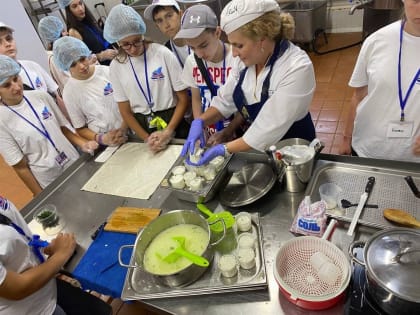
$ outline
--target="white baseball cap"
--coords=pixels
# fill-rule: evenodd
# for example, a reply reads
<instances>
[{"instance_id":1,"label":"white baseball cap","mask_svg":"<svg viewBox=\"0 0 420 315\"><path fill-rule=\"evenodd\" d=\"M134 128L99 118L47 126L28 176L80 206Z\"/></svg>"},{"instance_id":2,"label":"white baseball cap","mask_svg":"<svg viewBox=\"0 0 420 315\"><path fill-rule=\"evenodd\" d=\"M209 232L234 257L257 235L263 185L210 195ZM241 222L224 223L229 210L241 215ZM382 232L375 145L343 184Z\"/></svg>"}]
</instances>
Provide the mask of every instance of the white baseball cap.
<instances>
[{"instance_id":1,"label":"white baseball cap","mask_svg":"<svg viewBox=\"0 0 420 315\"><path fill-rule=\"evenodd\" d=\"M153 10L158 6L174 6L177 10L179 13L180 9L179 4L174 0L153 0L152 4L148 5L144 11L144 17L149 20L152 20L153 22Z\"/></svg>"},{"instance_id":2,"label":"white baseball cap","mask_svg":"<svg viewBox=\"0 0 420 315\"><path fill-rule=\"evenodd\" d=\"M0 22L0 28L5 28L11 31L12 32L14 32L14 29L8 25L2 22Z\"/></svg>"},{"instance_id":3,"label":"white baseball cap","mask_svg":"<svg viewBox=\"0 0 420 315\"><path fill-rule=\"evenodd\" d=\"M276 10L280 11L280 8L276 0L256 0L252 1L246 0L232 0L226 5L222 11L221 16L221 27L224 32L228 34L268 12Z\"/></svg>"},{"instance_id":4,"label":"white baseball cap","mask_svg":"<svg viewBox=\"0 0 420 315\"><path fill-rule=\"evenodd\" d=\"M212 29L216 29L218 26L218 20L216 15L210 7L206 5L198 4L190 7L185 11L181 19L181 27L178 33L176 34L175 39L181 38L184 39L189 39L198 37L202 32L208 28Z\"/></svg>"}]
</instances>

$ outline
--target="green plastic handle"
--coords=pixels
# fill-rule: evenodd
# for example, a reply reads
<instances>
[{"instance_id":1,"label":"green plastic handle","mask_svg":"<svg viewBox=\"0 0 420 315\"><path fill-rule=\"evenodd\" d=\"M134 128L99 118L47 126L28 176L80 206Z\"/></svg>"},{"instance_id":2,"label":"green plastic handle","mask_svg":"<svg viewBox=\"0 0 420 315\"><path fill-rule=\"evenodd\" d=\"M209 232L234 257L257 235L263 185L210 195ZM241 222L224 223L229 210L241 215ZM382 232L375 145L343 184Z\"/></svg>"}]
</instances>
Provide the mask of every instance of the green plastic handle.
<instances>
[{"instance_id":1,"label":"green plastic handle","mask_svg":"<svg viewBox=\"0 0 420 315\"><path fill-rule=\"evenodd\" d=\"M209 210L204 204L198 203L197 202L197 206L198 210L199 210L205 214L209 217L213 216L215 214Z\"/></svg>"},{"instance_id":2,"label":"green plastic handle","mask_svg":"<svg viewBox=\"0 0 420 315\"><path fill-rule=\"evenodd\" d=\"M202 267L208 267L209 265L209 261L205 258L201 256L199 256L185 250L184 245L185 238L181 237L173 237L172 239L176 241L179 245L174 251L177 254L185 257L195 264Z\"/></svg>"},{"instance_id":3,"label":"green plastic handle","mask_svg":"<svg viewBox=\"0 0 420 315\"><path fill-rule=\"evenodd\" d=\"M205 258L201 256L196 255L187 251L181 247L179 247L174 251L178 254L185 257L195 264L202 267L208 267L209 265L209 261Z\"/></svg>"}]
</instances>

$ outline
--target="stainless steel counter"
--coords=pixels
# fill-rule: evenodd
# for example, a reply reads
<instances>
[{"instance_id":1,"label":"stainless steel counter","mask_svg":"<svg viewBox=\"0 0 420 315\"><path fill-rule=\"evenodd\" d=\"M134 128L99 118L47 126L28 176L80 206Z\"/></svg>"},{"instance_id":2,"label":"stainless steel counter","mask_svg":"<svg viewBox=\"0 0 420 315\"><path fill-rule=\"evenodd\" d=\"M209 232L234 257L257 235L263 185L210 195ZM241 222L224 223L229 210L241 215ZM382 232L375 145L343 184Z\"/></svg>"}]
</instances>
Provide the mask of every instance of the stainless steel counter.
<instances>
[{"instance_id":1,"label":"stainless steel counter","mask_svg":"<svg viewBox=\"0 0 420 315\"><path fill-rule=\"evenodd\" d=\"M301 309L288 302L280 293L272 271L275 255L282 242L294 237L289 231L290 226L300 202L305 194L301 193L288 193L277 183L269 193L257 202L245 207L228 209L234 214L240 211L259 212L263 237L263 244L268 280L268 290L252 291L201 296L182 297L140 301L152 309L163 314L281 314L344 314L344 303L339 304L329 310L312 312ZM67 223L65 230L74 232L80 245L76 255L68 265L67 269L72 271L91 242L90 236L107 218L116 207L122 205L138 207L158 207L165 211L177 209L195 209L195 204L177 199L166 190L158 189L149 200L140 200L93 193L79 190L102 164L93 162L94 158L87 156L83 156L36 198L29 203L21 212L28 222L32 219L35 209L45 203L54 203ZM315 167L319 167L327 163L334 162L364 165L373 170L379 167L383 167L402 170L419 175L419 169L418 164L326 155L321 154ZM341 223L332 236L332 241L346 253L349 244L355 239L366 239L376 230L366 227L358 227L353 237L348 237L345 233L345 223ZM267 161L265 155L257 153L241 153L235 155L230 162L229 171L235 171L247 163ZM215 198L207 204L211 210L220 210L222 206Z\"/></svg>"}]
</instances>

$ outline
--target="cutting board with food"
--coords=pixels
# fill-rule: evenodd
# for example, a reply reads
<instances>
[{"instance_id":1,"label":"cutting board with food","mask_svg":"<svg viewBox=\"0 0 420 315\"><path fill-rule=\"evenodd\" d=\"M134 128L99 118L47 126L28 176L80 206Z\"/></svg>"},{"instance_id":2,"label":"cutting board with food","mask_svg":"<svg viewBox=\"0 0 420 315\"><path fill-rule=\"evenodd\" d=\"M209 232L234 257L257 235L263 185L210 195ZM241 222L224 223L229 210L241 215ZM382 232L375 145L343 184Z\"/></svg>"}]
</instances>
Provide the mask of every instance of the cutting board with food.
<instances>
[{"instance_id":1,"label":"cutting board with food","mask_svg":"<svg viewBox=\"0 0 420 315\"><path fill-rule=\"evenodd\" d=\"M157 217L158 217L161 211L160 209L152 208L123 207L117 207L111 215L103 230L115 232L121 232L137 234L140 229L145 226L151 221Z\"/></svg>"}]
</instances>

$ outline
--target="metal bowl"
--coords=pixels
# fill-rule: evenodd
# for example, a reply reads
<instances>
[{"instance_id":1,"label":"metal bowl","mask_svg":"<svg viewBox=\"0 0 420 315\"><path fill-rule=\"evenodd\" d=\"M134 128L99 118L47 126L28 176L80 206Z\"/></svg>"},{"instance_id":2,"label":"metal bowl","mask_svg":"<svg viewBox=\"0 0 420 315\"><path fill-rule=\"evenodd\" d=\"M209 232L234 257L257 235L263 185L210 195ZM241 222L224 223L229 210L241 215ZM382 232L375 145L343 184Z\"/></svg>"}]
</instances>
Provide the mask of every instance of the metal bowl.
<instances>
[{"instance_id":1,"label":"metal bowl","mask_svg":"<svg viewBox=\"0 0 420 315\"><path fill-rule=\"evenodd\" d=\"M173 210L155 219L144 228L143 231L138 234L134 247L135 265L125 265L121 259L121 252L124 247L132 247L132 245L125 245L120 248L119 259L120 265L129 268L139 268L155 277L163 284L170 287L181 287L190 284L198 279L207 269L207 267L201 267L192 263L180 271L173 274L165 275L154 274L147 271L144 267L144 255L147 248L154 238L163 231L173 226L180 224L190 224L197 225L205 229L208 234L208 246L200 255L210 261L213 259L214 253L213 246L214 244L210 243L211 233L208 222L200 215L194 211L190 210Z\"/></svg>"}]
</instances>

